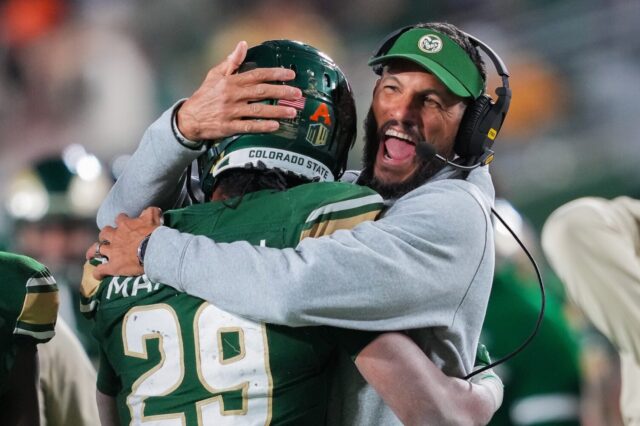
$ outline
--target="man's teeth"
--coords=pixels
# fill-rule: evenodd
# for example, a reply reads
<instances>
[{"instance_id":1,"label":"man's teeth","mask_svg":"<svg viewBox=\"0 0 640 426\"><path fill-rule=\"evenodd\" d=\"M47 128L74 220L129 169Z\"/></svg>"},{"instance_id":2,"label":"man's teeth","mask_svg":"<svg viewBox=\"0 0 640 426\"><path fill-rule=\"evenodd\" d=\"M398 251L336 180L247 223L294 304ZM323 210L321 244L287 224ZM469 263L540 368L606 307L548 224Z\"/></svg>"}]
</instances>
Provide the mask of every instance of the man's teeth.
<instances>
[{"instance_id":1,"label":"man's teeth","mask_svg":"<svg viewBox=\"0 0 640 426\"><path fill-rule=\"evenodd\" d=\"M393 129L390 129L385 132L385 136L400 139L410 143L414 143L414 142L411 137L407 134L398 131Z\"/></svg>"},{"instance_id":2,"label":"man's teeth","mask_svg":"<svg viewBox=\"0 0 640 426\"><path fill-rule=\"evenodd\" d=\"M387 146L383 144L383 155L385 159L391 159L391 158L386 147Z\"/></svg>"}]
</instances>

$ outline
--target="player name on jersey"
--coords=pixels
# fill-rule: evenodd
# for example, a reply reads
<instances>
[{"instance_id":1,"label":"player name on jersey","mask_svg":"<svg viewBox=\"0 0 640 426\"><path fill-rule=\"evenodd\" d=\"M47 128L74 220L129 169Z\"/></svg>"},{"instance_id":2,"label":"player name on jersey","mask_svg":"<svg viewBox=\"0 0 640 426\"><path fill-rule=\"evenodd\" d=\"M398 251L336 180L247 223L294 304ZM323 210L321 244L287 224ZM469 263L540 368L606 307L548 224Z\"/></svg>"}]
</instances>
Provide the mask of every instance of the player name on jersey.
<instances>
[{"instance_id":1,"label":"player name on jersey","mask_svg":"<svg viewBox=\"0 0 640 426\"><path fill-rule=\"evenodd\" d=\"M135 277L112 277L110 280L108 285L106 298L110 299L117 296L124 298L137 296L140 294L145 295L157 291L163 285L160 283L155 283L148 279L146 275L142 275Z\"/></svg>"}]
</instances>

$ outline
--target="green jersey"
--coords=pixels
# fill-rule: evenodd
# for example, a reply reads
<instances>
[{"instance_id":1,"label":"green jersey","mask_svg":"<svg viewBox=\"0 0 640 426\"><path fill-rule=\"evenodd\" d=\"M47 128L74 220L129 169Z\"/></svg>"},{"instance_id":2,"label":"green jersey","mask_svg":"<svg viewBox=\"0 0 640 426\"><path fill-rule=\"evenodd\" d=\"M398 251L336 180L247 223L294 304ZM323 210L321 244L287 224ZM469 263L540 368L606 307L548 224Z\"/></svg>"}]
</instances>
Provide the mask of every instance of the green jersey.
<instances>
[{"instance_id":1,"label":"green jersey","mask_svg":"<svg viewBox=\"0 0 640 426\"><path fill-rule=\"evenodd\" d=\"M16 344L21 340L35 343L45 343L53 337L58 307L58 296L56 283L46 267L32 259L25 256L4 252L0 252L0 275L2 279L0 286L0 395L6 391L8 376L13 366L15 356Z\"/></svg>"},{"instance_id":2,"label":"green jersey","mask_svg":"<svg viewBox=\"0 0 640 426\"><path fill-rule=\"evenodd\" d=\"M98 284L87 278L83 284L84 299L82 310L95 314L94 333L100 343L102 355L98 381L99 391L116 397L122 425L149 423L166 425L235 424L324 424L329 381L327 366L339 346L353 356L374 338L375 334L324 327L291 328L256 322L227 313L202 300L140 277L109 277ZM365 220L374 220L383 207L381 197L367 188L341 183L315 183L280 192L265 190L247 194L241 198L192 206L165 213L164 224L181 231L212 238L219 242L245 240L256 246L293 247L303 238L325 235L337 230L350 228ZM212 269L225 266L212 264Z\"/></svg>"}]
</instances>

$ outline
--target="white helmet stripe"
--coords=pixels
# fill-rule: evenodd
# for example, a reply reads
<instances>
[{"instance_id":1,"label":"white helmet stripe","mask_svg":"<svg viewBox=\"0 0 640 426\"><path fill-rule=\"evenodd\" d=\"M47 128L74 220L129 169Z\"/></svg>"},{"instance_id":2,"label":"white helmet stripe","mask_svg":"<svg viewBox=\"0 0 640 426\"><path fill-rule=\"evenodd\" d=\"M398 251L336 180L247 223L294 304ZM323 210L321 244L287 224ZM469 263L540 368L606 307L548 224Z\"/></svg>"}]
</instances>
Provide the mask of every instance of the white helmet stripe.
<instances>
[{"instance_id":1,"label":"white helmet stripe","mask_svg":"<svg viewBox=\"0 0 640 426\"><path fill-rule=\"evenodd\" d=\"M228 169L235 168L243 168L248 164L255 166L260 162L264 163L268 169L279 169L293 173L307 179L312 180L317 179L321 181L334 181L334 177L331 171L327 166L311 157L297 153L276 148L260 147L247 148L239 149L223 156L219 162L212 168L211 174L215 177L222 172Z\"/></svg>"}]
</instances>

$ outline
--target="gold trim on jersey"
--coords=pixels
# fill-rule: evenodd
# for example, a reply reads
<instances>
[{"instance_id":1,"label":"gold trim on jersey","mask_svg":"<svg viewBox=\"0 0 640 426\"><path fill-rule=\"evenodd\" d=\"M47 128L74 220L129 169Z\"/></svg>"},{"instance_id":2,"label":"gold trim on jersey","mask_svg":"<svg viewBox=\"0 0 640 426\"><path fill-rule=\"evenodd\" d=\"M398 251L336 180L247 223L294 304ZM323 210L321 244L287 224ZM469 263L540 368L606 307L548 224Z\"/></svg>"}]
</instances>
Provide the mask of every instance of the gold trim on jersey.
<instances>
[{"instance_id":1,"label":"gold trim on jersey","mask_svg":"<svg viewBox=\"0 0 640 426\"><path fill-rule=\"evenodd\" d=\"M322 221L315 224L310 228L302 232L301 235L300 240L309 237L315 238L331 234L338 230L347 229L351 229L362 222L375 220L380 212L380 210L376 210L347 218Z\"/></svg>"},{"instance_id":2,"label":"gold trim on jersey","mask_svg":"<svg viewBox=\"0 0 640 426\"><path fill-rule=\"evenodd\" d=\"M96 267L89 262L91 261L86 261L83 267L83 273L80 288L80 292L82 296L88 299L92 297L97 291L99 287L101 281L94 278L93 273Z\"/></svg>"},{"instance_id":3,"label":"gold trim on jersey","mask_svg":"<svg viewBox=\"0 0 640 426\"><path fill-rule=\"evenodd\" d=\"M358 198L346 200L325 205L312 211L306 219L305 223L313 222L319 217L323 215L359 208L364 206L383 203L383 199L379 194L374 194Z\"/></svg>"},{"instance_id":4,"label":"gold trim on jersey","mask_svg":"<svg viewBox=\"0 0 640 426\"><path fill-rule=\"evenodd\" d=\"M214 391L218 393L218 394L212 397L196 402L197 416L199 425L203 425L203 408L211 404L217 404L220 415L224 416L239 415L246 415L248 412L248 394L249 382L246 381L239 384L238 386ZM233 392L236 391L241 391L242 399L242 408L238 409L227 409L224 402L224 392Z\"/></svg>"},{"instance_id":5,"label":"gold trim on jersey","mask_svg":"<svg viewBox=\"0 0 640 426\"><path fill-rule=\"evenodd\" d=\"M26 293L24 303L21 313L18 318L18 321L30 324L38 324L42 325L49 324L55 324L59 305L59 296L57 290L49 292Z\"/></svg>"}]
</instances>

